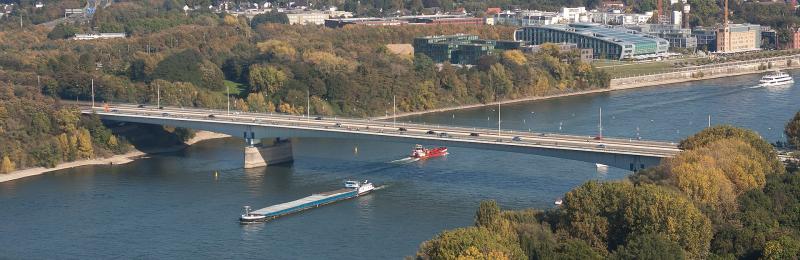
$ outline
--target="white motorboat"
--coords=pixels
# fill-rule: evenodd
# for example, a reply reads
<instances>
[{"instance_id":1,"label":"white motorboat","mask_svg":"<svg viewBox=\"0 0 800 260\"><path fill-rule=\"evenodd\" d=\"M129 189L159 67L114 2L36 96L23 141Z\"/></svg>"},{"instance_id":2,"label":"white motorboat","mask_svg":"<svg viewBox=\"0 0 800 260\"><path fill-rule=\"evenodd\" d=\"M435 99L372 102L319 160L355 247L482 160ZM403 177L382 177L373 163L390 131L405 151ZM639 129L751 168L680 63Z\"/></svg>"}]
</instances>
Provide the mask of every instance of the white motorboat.
<instances>
[{"instance_id":1,"label":"white motorboat","mask_svg":"<svg viewBox=\"0 0 800 260\"><path fill-rule=\"evenodd\" d=\"M759 86L767 87L772 86L780 86L784 85L793 84L794 82L793 78L787 73L779 71L774 72L766 75L765 74L759 82Z\"/></svg>"}]
</instances>

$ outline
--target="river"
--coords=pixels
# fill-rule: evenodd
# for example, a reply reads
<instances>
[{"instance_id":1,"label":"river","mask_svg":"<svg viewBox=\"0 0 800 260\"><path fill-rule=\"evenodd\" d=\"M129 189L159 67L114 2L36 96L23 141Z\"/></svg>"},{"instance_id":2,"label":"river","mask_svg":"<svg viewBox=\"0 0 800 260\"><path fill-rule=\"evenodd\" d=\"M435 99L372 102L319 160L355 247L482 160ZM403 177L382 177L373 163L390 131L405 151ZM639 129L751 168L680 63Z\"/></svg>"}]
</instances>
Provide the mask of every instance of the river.
<instances>
[{"instance_id":1,"label":"river","mask_svg":"<svg viewBox=\"0 0 800 260\"><path fill-rule=\"evenodd\" d=\"M120 166L89 166L59 171L0 184L0 258L46 259L129 258L246 258L293 259L396 259L413 254L421 242L446 229L472 225L476 205L483 199L495 199L504 208L549 207L564 193L588 180L612 180L624 178L630 172L617 169L598 171L593 164L538 156L452 147L447 158L401 165L387 163L405 156L411 148L406 144L330 139L294 139L295 163L250 170L241 170L243 142L235 137L202 142L180 152L155 155ZM593 135L597 132L599 107L603 109L604 135L609 136L676 141L705 127L710 114L712 124L731 124L754 129L770 141L781 140L783 126L800 107L800 86L776 88L755 88L759 74L728 78L505 105L501 107L502 128ZM372 194L279 219L270 223L242 226L236 220L243 204L259 208L338 188L347 178L366 179L388 187ZM406 121L497 128L496 106L470 110L423 115L400 119Z\"/></svg>"}]
</instances>

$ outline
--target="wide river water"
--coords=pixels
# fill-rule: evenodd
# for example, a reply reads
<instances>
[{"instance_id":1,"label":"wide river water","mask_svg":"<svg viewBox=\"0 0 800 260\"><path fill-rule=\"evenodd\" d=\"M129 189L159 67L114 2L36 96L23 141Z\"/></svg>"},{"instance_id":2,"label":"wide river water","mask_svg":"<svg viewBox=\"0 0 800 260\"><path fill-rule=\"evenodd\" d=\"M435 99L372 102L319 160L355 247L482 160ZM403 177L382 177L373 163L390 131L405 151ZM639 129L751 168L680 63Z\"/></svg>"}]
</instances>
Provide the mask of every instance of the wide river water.
<instances>
[{"instance_id":1,"label":"wide river water","mask_svg":"<svg viewBox=\"0 0 800 260\"><path fill-rule=\"evenodd\" d=\"M564 193L588 180L612 180L624 178L630 172L617 169L599 171L593 164L546 157L452 147L447 158L401 165L387 162L405 157L411 148L407 144L331 139L294 139L295 163L251 170L241 169L243 142L235 137L202 142L181 152L154 155L121 166L91 166L68 169L0 184L0 258L26 259L167 258L352 259L397 259L414 254L420 243L445 229L472 225L475 208L481 200L496 199L503 208L548 208ZM800 86L755 88L760 74L729 78L506 105L501 108L502 128L590 135L597 133L598 111L602 106L604 134L608 136L676 141L705 127L710 114L713 124L730 124L754 129L770 141L783 140L782 127L800 107ZM236 220L243 204L259 208L300 198L313 193L338 189L347 178L366 179L388 187L372 194L282 218L268 223L242 226ZM497 128L496 106L477 109L432 114L400 119L406 121Z\"/></svg>"}]
</instances>

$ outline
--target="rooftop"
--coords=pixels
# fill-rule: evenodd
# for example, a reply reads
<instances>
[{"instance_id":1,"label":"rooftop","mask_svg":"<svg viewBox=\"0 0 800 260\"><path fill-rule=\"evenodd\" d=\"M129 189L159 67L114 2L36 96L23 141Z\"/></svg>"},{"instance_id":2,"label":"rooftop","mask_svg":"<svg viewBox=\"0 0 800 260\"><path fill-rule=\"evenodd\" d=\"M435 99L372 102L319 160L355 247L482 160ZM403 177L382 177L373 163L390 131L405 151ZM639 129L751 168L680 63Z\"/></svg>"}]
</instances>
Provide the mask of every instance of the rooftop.
<instances>
[{"instance_id":1,"label":"rooftop","mask_svg":"<svg viewBox=\"0 0 800 260\"><path fill-rule=\"evenodd\" d=\"M547 25L541 27L555 29L572 32L602 39L614 42L626 42L636 44L647 43L651 43L654 41L665 41L665 40L633 30L623 28L591 23L575 23L566 25L562 24Z\"/></svg>"}]
</instances>

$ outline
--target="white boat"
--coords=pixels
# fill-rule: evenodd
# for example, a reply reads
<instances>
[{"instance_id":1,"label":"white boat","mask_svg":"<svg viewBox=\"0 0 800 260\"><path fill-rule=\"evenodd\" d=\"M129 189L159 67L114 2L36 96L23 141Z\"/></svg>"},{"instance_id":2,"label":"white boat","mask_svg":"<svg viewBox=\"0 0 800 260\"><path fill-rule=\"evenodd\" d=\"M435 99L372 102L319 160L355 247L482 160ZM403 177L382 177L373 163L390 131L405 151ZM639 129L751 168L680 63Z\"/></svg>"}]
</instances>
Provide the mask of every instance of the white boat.
<instances>
[{"instance_id":1,"label":"white boat","mask_svg":"<svg viewBox=\"0 0 800 260\"><path fill-rule=\"evenodd\" d=\"M608 165L597 163L595 164L598 169L608 168Z\"/></svg>"},{"instance_id":2,"label":"white boat","mask_svg":"<svg viewBox=\"0 0 800 260\"><path fill-rule=\"evenodd\" d=\"M366 180L362 182L354 181L350 180L345 182L345 187L347 188L356 189L359 196L367 193L375 189L374 185Z\"/></svg>"},{"instance_id":3,"label":"white boat","mask_svg":"<svg viewBox=\"0 0 800 260\"><path fill-rule=\"evenodd\" d=\"M259 214L257 214L251 213L251 207L249 206L243 206L244 214L241 215L240 220L243 223L247 223L260 222L265 220L266 216Z\"/></svg>"},{"instance_id":4,"label":"white boat","mask_svg":"<svg viewBox=\"0 0 800 260\"><path fill-rule=\"evenodd\" d=\"M759 86L767 87L772 86L778 86L782 85L793 84L794 82L793 78L787 73L779 71L774 72L763 76L759 82Z\"/></svg>"},{"instance_id":5,"label":"white boat","mask_svg":"<svg viewBox=\"0 0 800 260\"><path fill-rule=\"evenodd\" d=\"M563 204L563 203L562 199L558 199L553 203L557 206L559 206Z\"/></svg>"}]
</instances>

